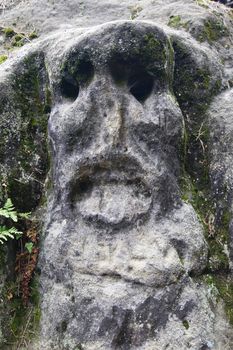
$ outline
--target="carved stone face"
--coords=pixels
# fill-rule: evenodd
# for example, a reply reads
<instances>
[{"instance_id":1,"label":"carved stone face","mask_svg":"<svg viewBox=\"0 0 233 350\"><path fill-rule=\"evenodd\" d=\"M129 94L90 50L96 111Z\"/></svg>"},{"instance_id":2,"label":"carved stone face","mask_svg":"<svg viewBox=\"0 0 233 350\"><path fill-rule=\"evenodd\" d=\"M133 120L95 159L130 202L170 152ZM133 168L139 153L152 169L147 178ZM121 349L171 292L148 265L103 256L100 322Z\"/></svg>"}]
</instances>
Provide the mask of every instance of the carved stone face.
<instances>
[{"instance_id":1,"label":"carved stone face","mask_svg":"<svg viewBox=\"0 0 233 350\"><path fill-rule=\"evenodd\" d=\"M178 151L182 133L182 115L171 89L173 63L173 51L165 34L157 27L144 24L139 26L127 23L115 25L98 33L83 36L75 47L67 54L62 67L61 80L57 90L57 104L53 109L49 124L54 156L54 178L56 198L55 202L61 209L61 217L66 217L66 232L75 243L69 256L78 256L76 273L82 272L103 275L118 275L127 280L134 280L151 285L161 286L176 280L184 272L186 260L190 270L199 269L205 259L198 259L205 249L205 243L199 226L193 231L187 232L187 226L196 219L188 205L181 205L177 180L179 170ZM191 254L198 257L189 259Z\"/></svg>"},{"instance_id":2,"label":"carved stone face","mask_svg":"<svg viewBox=\"0 0 233 350\"><path fill-rule=\"evenodd\" d=\"M55 171L58 175L58 190L67 211L72 211L74 215L81 216L84 221L99 226L117 230L127 226L133 226L139 219L143 221L150 216L151 211L158 213L161 209L162 204L158 194L162 181L166 181L165 158L174 153L174 147L180 139L182 120L181 113L169 89L169 82L172 68L169 63L172 53L167 39L161 31L143 28L142 32L128 25L124 32L122 28L109 33L107 38L100 37L103 44L99 46L99 38L88 36L81 40L65 61L61 83L61 99L50 120L50 130L54 142L55 158L60 162Z\"/></svg>"}]
</instances>

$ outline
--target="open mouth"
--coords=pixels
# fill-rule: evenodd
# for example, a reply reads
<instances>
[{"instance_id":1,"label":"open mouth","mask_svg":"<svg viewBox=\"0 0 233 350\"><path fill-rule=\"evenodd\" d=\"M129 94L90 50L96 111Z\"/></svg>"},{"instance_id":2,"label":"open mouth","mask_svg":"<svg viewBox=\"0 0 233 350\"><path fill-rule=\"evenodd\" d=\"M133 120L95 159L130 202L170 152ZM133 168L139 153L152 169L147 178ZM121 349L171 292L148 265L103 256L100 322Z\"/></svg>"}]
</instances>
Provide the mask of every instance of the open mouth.
<instances>
[{"instance_id":1,"label":"open mouth","mask_svg":"<svg viewBox=\"0 0 233 350\"><path fill-rule=\"evenodd\" d=\"M149 211L152 201L152 195L150 189L143 181L139 169L127 162L123 163L118 161L108 161L95 165L82 167L79 172L81 175L71 184L70 197L72 208L76 213L80 213L83 218L94 223L104 223L108 225L130 224L143 217Z\"/></svg>"}]
</instances>

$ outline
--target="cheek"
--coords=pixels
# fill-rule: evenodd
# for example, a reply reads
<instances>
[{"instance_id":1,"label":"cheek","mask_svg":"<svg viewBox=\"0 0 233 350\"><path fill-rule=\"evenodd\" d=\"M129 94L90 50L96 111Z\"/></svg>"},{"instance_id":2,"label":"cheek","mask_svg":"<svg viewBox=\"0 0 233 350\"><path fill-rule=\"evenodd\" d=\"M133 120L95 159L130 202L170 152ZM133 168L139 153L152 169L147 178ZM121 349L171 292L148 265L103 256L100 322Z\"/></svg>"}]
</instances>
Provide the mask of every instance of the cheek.
<instances>
[{"instance_id":1,"label":"cheek","mask_svg":"<svg viewBox=\"0 0 233 350\"><path fill-rule=\"evenodd\" d=\"M79 104L80 105L74 104L71 106L62 105L56 108L56 110L52 111L51 116L49 122L49 134L50 138L55 145L57 150L60 149L60 156L64 156L70 155L74 152L76 153L80 153L84 151L84 149L89 147L93 140L98 128L97 124L96 111L90 103L89 107L87 104Z\"/></svg>"}]
</instances>

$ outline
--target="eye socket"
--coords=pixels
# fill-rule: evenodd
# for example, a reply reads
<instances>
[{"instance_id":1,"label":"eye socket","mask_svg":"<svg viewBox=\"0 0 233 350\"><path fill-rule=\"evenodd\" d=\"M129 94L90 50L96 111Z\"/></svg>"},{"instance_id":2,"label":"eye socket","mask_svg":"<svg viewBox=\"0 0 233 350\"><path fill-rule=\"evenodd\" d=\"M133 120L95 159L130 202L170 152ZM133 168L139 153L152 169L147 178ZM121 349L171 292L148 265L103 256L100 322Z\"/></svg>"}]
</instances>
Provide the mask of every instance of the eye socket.
<instances>
[{"instance_id":1,"label":"eye socket","mask_svg":"<svg viewBox=\"0 0 233 350\"><path fill-rule=\"evenodd\" d=\"M86 60L82 61L78 61L80 62L77 64L76 72L77 80L78 80L80 84L84 84L89 83L92 79L94 75L94 68L91 62L89 61L85 61Z\"/></svg>"},{"instance_id":2,"label":"eye socket","mask_svg":"<svg viewBox=\"0 0 233 350\"><path fill-rule=\"evenodd\" d=\"M85 86L83 85L88 84L94 75L94 68L91 62L84 60L80 60L76 57L69 60L64 69L60 87L61 89L61 93L64 97L69 99L73 102L79 96L80 86Z\"/></svg>"},{"instance_id":3,"label":"eye socket","mask_svg":"<svg viewBox=\"0 0 233 350\"><path fill-rule=\"evenodd\" d=\"M143 72L142 72L131 75L128 80L128 85L130 92L138 101L142 103L148 98L152 91L154 83L153 81L153 77L148 74L149 73Z\"/></svg>"},{"instance_id":4,"label":"eye socket","mask_svg":"<svg viewBox=\"0 0 233 350\"><path fill-rule=\"evenodd\" d=\"M64 97L69 99L73 101L78 97L79 93L79 85L77 81L72 77L70 75L66 74L62 79L61 84L61 92Z\"/></svg>"}]
</instances>

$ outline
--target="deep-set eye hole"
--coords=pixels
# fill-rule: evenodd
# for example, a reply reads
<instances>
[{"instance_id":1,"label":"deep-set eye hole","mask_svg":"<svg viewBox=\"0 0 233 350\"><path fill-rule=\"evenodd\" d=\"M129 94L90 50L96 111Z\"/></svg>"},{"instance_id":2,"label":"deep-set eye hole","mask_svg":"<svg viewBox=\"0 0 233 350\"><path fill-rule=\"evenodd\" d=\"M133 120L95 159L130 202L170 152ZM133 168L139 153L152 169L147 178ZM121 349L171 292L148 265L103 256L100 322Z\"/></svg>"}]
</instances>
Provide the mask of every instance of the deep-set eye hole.
<instances>
[{"instance_id":1,"label":"deep-set eye hole","mask_svg":"<svg viewBox=\"0 0 233 350\"><path fill-rule=\"evenodd\" d=\"M61 87L61 92L62 96L73 101L78 97L79 93L79 85L77 81L71 76L69 75L65 75L62 79L60 89Z\"/></svg>"},{"instance_id":2,"label":"deep-set eye hole","mask_svg":"<svg viewBox=\"0 0 233 350\"><path fill-rule=\"evenodd\" d=\"M139 73L133 74L129 77L128 82L128 87L130 92L138 101L142 103L148 98L152 91L154 83L153 78L152 76L145 72L141 72Z\"/></svg>"},{"instance_id":3,"label":"deep-set eye hole","mask_svg":"<svg viewBox=\"0 0 233 350\"><path fill-rule=\"evenodd\" d=\"M91 81L94 75L94 68L92 64L89 60L78 60L76 56L75 59L69 61L63 73L63 77L62 78L60 87L62 96L73 101L78 97L80 90L80 86L84 87L86 85Z\"/></svg>"},{"instance_id":4,"label":"deep-set eye hole","mask_svg":"<svg viewBox=\"0 0 233 350\"><path fill-rule=\"evenodd\" d=\"M80 60L78 64L76 70L76 77L80 84L88 84L92 79L94 75L94 68L91 62L87 60Z\"/></svg>"}]
</instances>

